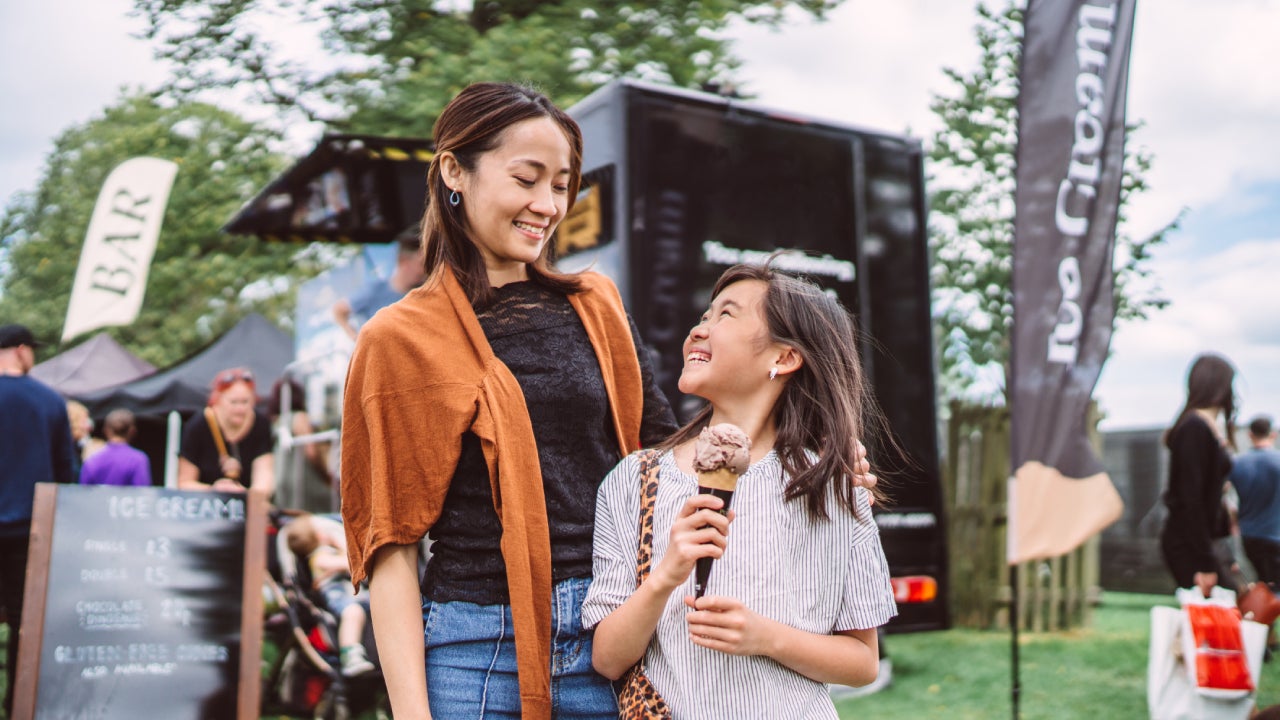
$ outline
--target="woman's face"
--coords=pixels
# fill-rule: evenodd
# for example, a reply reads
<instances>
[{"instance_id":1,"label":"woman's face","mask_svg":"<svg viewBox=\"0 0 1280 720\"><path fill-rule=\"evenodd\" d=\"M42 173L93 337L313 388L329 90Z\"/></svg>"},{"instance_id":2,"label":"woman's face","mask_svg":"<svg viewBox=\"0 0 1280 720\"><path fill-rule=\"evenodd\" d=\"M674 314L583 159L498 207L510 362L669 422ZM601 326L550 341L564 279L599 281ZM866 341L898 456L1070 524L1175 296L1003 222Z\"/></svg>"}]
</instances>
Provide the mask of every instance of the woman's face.
<instances>
[{"instance_id":1,"label":"woman's face","mask_svg":"<svg viewBox=\"0 0 1280 720\"><path fill-rule=\"evenodd\" d=\"M214 406L222 422L231 426L239 426L246 422L252 414L256 400L254 391L249 384L243 381L237 381L220 392Z\"/></svg>"},{"instance_id":2,"label":"woman's face","mask_svg":"<svg viewBox=\"0 0 1280 720\"><path fill-rule=\"evenodd\" d=\"M700 396L713 402L724 393L751 392L767 380L773 357L764 312L764 302L768 287L765 282L758 280L743 280L727 286L713 301L711 306L684 341L684 364L678 387L683 392Z\"/></svg>"},{"instance_id":3,"label":"woman's face","mask_svg":"<svg viewBox=\"0 0 1280 720\"><path fill-rule=\"evenodd\" d=\"M505 130L498 145L478 158L474 173L457 168L461 186L462 203L471 240L480 251L492 280L496 273L507 281L527 277L524 267L538 258L567 209L571 149L563 130L551 118L537 118L520 122Z\"/></svg>"}]
</instances>

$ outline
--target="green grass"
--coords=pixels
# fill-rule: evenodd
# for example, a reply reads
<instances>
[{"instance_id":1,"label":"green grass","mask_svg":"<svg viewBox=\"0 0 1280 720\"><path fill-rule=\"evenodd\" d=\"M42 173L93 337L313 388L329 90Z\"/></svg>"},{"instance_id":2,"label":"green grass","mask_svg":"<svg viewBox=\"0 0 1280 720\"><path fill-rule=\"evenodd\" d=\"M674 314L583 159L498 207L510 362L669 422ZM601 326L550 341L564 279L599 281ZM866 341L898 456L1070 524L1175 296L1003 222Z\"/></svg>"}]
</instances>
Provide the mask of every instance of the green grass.
<instances>
[{"instance_id":1,"label":"green grass","mask_svg":"<svg viewBox=\"0 0 1280 720\"><path fill-rule=\"evenodd\" d=\"M1151 606L1176 604L1172 597L1108 592L1095 612L1089 629L1054 633L1023 633L1020 638L1021 718L1028 720L1097 720L1147 717L1146 678ZM836 704L841 718L894 718L968 720L1011 717L1011 684L1010 637L1007 631L956 630L888 636L886 645L893 662L893 683L889 688L870 696L842 700ZM1280 659L1264 664L1259 687L1258 706L1280 703Z\"/></svg>"}]
</instances>

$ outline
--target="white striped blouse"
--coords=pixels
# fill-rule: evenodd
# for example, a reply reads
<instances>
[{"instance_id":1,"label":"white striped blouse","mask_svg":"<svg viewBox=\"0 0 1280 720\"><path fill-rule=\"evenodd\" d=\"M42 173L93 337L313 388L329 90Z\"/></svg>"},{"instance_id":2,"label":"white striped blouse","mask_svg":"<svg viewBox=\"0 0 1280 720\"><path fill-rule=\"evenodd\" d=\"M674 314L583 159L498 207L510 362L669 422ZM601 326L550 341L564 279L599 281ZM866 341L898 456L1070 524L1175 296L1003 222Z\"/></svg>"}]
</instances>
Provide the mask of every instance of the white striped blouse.
<instances>
[{"instance_id":1,"label":"white striped blouse","mask_svg":"<svg viewBox=\"0 0 1280 720\"><path fill-rule=\"evenodd\" d=\"M737 598L755 612L797 628L819 634L878 627L896 614L887 565L865 490L858 488L858 519L834 501L834 491L828 495L829 521L812 517L803 499L783 501L786 476L773 450L741 476L731 503L737 517L730 526L725 554L713 564L707 593ZM683 597L693 594L693 577L670 595L645 657L646 674L671 707L675 720L734 718L837 718L827 686L809 679L768 658L735 656L696 646L688 638ZM593 553L593 581L582 608L583 627L594 627L627 599L635 590L640 484L638 455L632 454L611 471L598 491ZM669 451L661 457L654 521L654 568L668 548L672 523L686 499L697 492L697 480L679 469Z\"/></svg>"}]
</instances>

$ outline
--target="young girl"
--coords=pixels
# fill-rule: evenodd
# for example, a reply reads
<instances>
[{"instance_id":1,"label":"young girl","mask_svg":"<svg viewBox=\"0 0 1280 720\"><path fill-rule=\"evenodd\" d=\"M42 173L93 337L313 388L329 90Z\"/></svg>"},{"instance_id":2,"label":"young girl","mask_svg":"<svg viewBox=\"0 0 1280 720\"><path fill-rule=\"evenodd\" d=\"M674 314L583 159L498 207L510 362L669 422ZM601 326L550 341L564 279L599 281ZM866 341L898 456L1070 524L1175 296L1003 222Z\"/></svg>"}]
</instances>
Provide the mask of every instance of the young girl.
<instances>
[{"instance_id":1,"label":"young girl","mask_svg":"<svg viewBox=\"0 0 1280 720\"><path fill-rule=\"evenodd\" d=\"M738 265L724 272L713 292L711 307L685 341L680 389L710 402L694 420L661 445L652 537L653 565L647 580L636 586L641 480L639 453L627 457L607 476L598 493L592 584L582 610L583 626L596 626L592 664L604 676L617 679L643 657L645 674L677 718L775 717L836 718L825 683L864 685L875 679L878 666L877 628L896 614L887 565L870 509L870 492L854 482L858 436L873 404L864 387L852 322L847 312L817 286L762 266ZM724 422L735 424L752 438L751 465L738 481L729 516L718 514L722 500L699 493L693 471L694 440L703 427ZM691 572L700 557L714 558L707 596L694 600Z\"/></svg>"}]
</instances>

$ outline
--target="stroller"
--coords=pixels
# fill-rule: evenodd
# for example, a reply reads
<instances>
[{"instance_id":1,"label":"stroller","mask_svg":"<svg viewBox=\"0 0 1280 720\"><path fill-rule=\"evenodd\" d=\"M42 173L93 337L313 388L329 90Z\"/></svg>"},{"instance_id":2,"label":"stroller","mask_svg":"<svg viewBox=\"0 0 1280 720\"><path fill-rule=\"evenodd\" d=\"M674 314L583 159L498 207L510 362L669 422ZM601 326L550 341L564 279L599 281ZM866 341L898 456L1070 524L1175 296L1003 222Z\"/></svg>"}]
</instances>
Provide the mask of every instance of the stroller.
<instances>
[{"instance_id":1,"label":"stroller","mask_svg":"<svg viewBox=\"0 0 1280 720\"><path fill-rule=\"evenodd\" d=\"M269 660L264 657L263 713L280 713L323 720L350 720L356 718L390 719L390 708L372 638L371 624L366 624L364 642L367 654L377 670L358 677L346 677L341 673L337 637L338 619L325 609L318 594L314 591L307 563L290 551L282 531L297 513L286 510L274 510L269 524L268 571L264 591L266 605L264 637L277 652ZM342 525L336 520L322 516L312 516L313 522L326 524L340 533Z\"/></svg>"}]
</instances>

